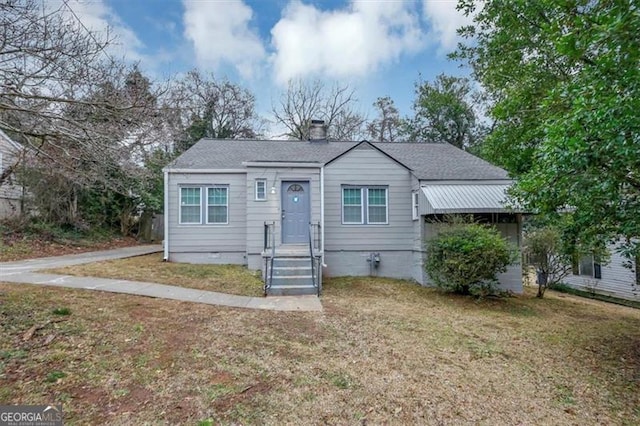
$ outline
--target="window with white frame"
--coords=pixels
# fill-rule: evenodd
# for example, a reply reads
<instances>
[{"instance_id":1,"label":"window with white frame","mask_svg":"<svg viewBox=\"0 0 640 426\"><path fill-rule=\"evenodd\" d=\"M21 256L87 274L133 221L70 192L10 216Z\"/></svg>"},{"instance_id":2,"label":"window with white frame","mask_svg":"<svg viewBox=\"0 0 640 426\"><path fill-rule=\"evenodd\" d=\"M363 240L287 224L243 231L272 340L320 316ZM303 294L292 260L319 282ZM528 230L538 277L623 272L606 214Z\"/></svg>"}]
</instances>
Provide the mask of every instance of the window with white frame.
<instances>
[{"instance_id":1,"label":"window with white frame","mask_svg":"<svg viewBox=\"0 0 640 426\"><path fill-rule=\"evenodd\" d=\"M372 187L362 186L342 186L342 224L388 224L388 188L379 186Z\"/></svg>"},{"instance_id":2,"label":"window with white frame","mask_svg":"<svg viewBox=\"0 0 640 426\"><path fill-rule=\"evenodd\" d=\"M179 224L185 225L212 224L228 224L229 214L229 202L228 194L229 190L228 185L213 185L207 186L203 185L201 186L190 186L180 187L179 192L180 201L179 212Z\"/></svg>"},{"instance_id":3,"label":"window with white frame","mask_svg":"<svg viewBox=\"0 0 640 426\"><path fill-rule=\"evenodd\" d=\"M573 274L576 275L585 276L597 279L601 279L602 277L600 260L592 255L586 255L574 262L573 267Z\"/></svg>"},{"instance_id":4,"label":"window with white frame","mask_svg":"<svg viewBox=\"0 0 640 426\"><path fill-rule=\"evenodd\" d=\"M202 222L201 213L201 187L180 187L180 213L179 224L198 224Z\"/></svg>"},{"instance_id":5,"label":"window with white frame","mask_svg":"<svg viewBox=\"0 0 640 426\"><path fill-rule=\"evenodd\" d=\"M255 182L255 200L258 201L265 201L266 199L266 179L256 179Z\"/></svg>"},{"instance_id":6,"label":"window with white frame","mask_svg":"<svg viewBox=\"0 0 640 426\"><path fill-rule=\"evenodd\" d=\"M419 192L415 191L413 192L412 193L412 219L414 220L418 220L419 218Z\"/></svg>"},{"instance_id":7,"label":"window with white frame","mask_svg":"<svg viewBox=\"0 0 640 426\"><path fill-rule=\"evenodd\" d=\"M221 187L211 187L207 188L207 224L228 224L228 188L220 186Z\"/></svg>"}]
</instances>

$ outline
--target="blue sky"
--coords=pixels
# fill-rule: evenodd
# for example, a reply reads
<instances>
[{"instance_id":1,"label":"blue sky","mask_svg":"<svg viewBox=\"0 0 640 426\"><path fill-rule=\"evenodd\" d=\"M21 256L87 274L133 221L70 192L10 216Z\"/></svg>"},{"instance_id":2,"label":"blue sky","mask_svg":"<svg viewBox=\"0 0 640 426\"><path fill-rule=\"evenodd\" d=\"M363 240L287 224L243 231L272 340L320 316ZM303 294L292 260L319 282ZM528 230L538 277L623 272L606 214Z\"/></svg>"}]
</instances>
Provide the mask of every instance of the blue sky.
<instances>
[{"instance_id":1,"label":"blue sky","mask_svg":"<svg viewBox=\"0 0 640 426\"><path fill-rule=\"evenodd\" d=\"M95 31L104 31L106 25L118 41L111 53L140 63L140 68L155 78L162 79L177 75L196 67L226 78L247 88L256 95L258 112L267 115L291 78L321 79L329 83L349 84L355 90L361 112L373 116L371 105L377 97L390 95L403 115L410 114L414 93L414 85L420 74L424 80L431 80L440 73L464 75L469 72L446 58L446 54L454 49L457 41L456 28L470 21L455 10L456 0L314 0L69 0L69 4L86 26Z\"/></svg>"}]
</instances>

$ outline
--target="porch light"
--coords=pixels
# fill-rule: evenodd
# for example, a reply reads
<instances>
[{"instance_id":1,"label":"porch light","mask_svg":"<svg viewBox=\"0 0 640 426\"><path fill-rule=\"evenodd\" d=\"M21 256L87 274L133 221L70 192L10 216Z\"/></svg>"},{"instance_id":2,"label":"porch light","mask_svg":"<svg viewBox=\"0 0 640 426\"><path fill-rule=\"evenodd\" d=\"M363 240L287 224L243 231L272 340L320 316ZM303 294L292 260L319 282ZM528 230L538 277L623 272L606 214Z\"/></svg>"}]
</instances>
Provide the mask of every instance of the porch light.
<instances>
[{"instance_id":1,"label":"porch light","mask_svg":"<svg viewBox=\"0 0 640 426\"><path fill-rule=\"evenodd\" d=\"M276 193L276 187L274 186L272 186L270 190L270 194L275 195Z\"/></svg>"}]
</instances>

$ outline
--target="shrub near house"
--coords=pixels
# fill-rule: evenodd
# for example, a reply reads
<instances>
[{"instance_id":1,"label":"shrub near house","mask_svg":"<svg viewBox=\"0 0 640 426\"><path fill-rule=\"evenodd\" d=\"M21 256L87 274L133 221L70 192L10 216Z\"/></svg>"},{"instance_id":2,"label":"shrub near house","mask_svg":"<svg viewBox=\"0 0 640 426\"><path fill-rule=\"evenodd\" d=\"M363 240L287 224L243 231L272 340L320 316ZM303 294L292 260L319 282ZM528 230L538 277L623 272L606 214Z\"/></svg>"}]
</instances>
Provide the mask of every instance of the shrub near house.
<instances>
[{"instance_id":1,"label":"shrub near house","mask_svg":"<svg viewBox=\"0 0 640 426\"><path fill-rule=\"evenodd\" d=\"M476 224L464 224L455 226L441 232L427 242L427 257L425 268L430 277L438 287L457 293L484 296L495 292L498 282L497 273L505 272L514 259L508 243L495 228Z\"/></svg>"}]
</instances>

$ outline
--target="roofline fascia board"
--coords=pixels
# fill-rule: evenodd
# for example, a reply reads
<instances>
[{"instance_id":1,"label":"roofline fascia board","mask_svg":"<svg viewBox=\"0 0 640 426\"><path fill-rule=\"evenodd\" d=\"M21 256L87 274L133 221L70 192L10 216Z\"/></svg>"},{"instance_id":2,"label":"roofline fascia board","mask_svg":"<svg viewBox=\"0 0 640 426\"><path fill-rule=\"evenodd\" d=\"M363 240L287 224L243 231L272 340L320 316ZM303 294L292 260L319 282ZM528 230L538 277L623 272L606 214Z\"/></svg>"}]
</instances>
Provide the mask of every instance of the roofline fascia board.
<instances>
[{"instance_id":1,"label":"roofline fascia board","mask_svg":"<svg viewBox=\"0 0 640 426\"><path fill-rule=\"evenodd\" d=\"M318 162L272 162L250 161L240 163L244 166L247 167L278 168L276 167L299 168L321 168L325 164Z\"/></svg>"},{"instance_id":2,"label":"roofline fascia board","mask_svg":"<svg viewBox=\"0 0 640 426\"><path fill-rule=\"evenodd\" d=\"M324 166L327 166L338 159L347 154L358 147L363 144L367 144L368 145L385 156L409 171L413 171L412 169L401 162L380 148L375 146L374 144L366 140L363 140L335 157L326 162Z\"/></svg>"},{"instance_id":3,"label":"roofline fascia board","mask_svg":"<svg viewBox=\"0 0 640 426\"><path fill-rule=\"evenodd\" d=\"M462 208L457 208L455 209L432 209L434 212L429 214L458 214L481 213L511 213L513 214L522 213L522 212L515 210L504 208L501 209L497 208L470 208L466 209Z\"/></svg>"},{"instance_id":4,"label":"roofline fascia board","mask_svg":"<svg viewBox=\"0 0 640 426\"><path fill-rule=\"evenodd\" d=\"M419 183L421 187L433 185L439 185L437 186L448 185L511 185L515 182L510 179L503 179L505 180L495 179L490 180L484 179L480 179L472 180L474 179L454 180L438 180L434 179L430 180L420 179Z\"/></svg>"},{"instance_id":5,"label":"roofline fascia board","mask_svg":"<svg viewBox=\"0 0 640 426\"><path fill-rule=\"evenodd\" d=\"M170 173L179 173L202 174L245 174L247 173L246 169L199 169L177 168L166 168L162 171Z\"/></svg>"}]
</instances>

